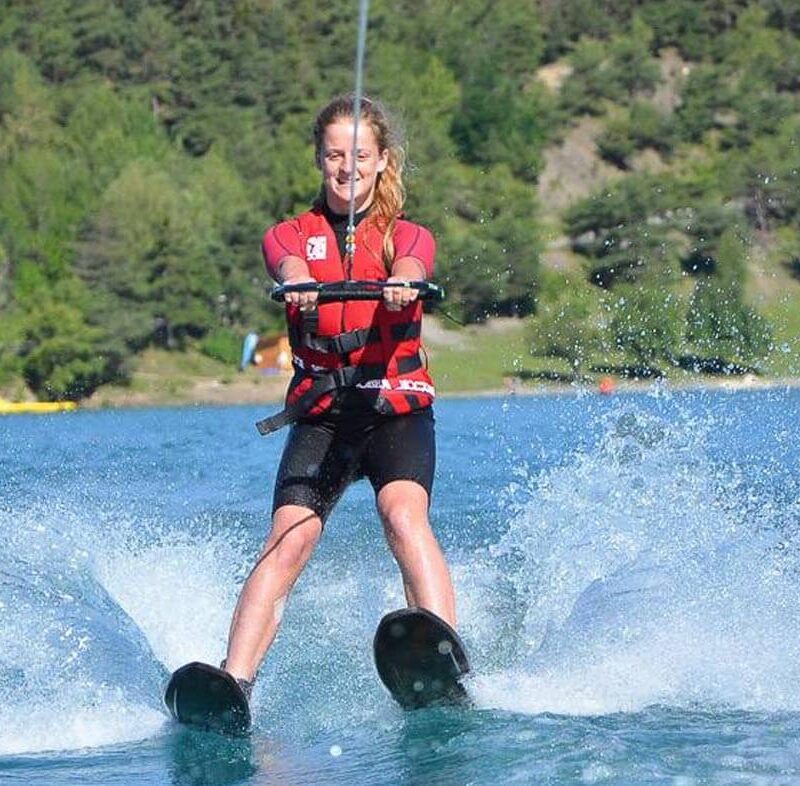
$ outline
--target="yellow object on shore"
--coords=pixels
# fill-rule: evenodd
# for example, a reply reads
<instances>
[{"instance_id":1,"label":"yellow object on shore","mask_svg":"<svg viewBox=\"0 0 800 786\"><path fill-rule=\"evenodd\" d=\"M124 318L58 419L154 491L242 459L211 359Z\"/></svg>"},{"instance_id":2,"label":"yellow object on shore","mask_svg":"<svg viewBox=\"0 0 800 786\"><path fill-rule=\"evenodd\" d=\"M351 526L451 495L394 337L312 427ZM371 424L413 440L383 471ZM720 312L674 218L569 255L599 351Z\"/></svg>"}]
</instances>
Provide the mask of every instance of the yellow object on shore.
<instances>
[{"instance_id":1,"label":"yellow object on shore","mask_svg":"<svg viewBox=\"0 0 800 786\"><path fill-rule=\"evenodd\" d=\"M76 402L72 401L38 402L12 402L0 399L0 414L18 414L41 413L50 413L76 410L77 406Z\"/></svg>"}]
</instances>

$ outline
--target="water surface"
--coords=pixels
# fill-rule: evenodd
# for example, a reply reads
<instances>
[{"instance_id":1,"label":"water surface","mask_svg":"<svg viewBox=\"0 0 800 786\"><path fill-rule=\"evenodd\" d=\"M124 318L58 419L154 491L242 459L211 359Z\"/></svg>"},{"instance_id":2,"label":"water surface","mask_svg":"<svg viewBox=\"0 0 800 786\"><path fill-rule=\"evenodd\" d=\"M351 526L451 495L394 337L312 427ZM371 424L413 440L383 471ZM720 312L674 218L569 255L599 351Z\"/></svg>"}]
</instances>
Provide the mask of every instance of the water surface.
<instances>
[{"instance_id":1,"label":"water surface","mask_svg":"<svg viewBox=\"0 0 800 786\"><path fill-rule=\"evenodd\" d=\"M198 784L799 783L800 775L800 581L797 534L800 511L799 391L672 393L656 391L603 398L589 395L445 401L436 406L439 459L432 516L457 580L461 629L473 660L476 710L433 710L404 714L392 704L377 680L371 660L371 638L380 615L403 604L399 575L386 550L367 483L353 486L335 511L313 560L289 602L282 631L262 670L254 695L255 729L249 741L232 741L173 725L160 704L167 672L189 660L220 661L235 598L263 537L283 434L259 439L252 423L264 412L250 407L93 412L0 419L0 784Z\"/></svg>"}]
</instances>

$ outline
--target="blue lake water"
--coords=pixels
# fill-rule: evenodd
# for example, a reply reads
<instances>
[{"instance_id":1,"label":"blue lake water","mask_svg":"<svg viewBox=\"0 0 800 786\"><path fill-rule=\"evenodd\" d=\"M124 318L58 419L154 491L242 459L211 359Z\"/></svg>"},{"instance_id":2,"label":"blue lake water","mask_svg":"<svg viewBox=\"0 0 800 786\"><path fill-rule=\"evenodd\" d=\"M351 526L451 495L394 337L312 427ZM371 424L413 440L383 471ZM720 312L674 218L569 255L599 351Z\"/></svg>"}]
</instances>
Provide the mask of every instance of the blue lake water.
<instances>
[{"instance_id":1,"label":"blue lake water","mask_svg":"<svg viewBox=\"0 0 800 786\"><path fill-rule=\"evenodd\" d=\"M160 699L167 672L188 660L221 660L234 601L266 531L272 482L285 435L259 438L252 424L264 410L248 407L94 412L0 419L0 783L85 784L650 784L800 784L800 391L670 393L657 388L653 392L605 397L586 395L440 401L436 409L439 459L432 516L454 571L462 632L472 658L474 709L401 712L384 693L372 666L371 639L380 615L403 604L399 576L382 539L368 484L352 486L333 515L314 558L289 601L281 633L262 670L254 695L255 728L250 739L236 741L178 727L168 720Z\"/></svg>"}]
</instances>

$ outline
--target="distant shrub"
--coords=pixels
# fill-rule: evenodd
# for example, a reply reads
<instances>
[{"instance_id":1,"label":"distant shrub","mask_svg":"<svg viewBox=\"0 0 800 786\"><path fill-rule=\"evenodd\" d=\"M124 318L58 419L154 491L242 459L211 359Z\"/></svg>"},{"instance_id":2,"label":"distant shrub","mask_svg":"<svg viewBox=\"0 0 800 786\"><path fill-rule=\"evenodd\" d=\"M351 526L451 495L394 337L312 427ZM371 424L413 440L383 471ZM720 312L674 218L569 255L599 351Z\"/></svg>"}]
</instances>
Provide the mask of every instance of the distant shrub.
<instances>
[{"instance_id":1,"label":"distant shrub","mask_svg":"<svg viewBox=\"0 0 800 786\"><path fill-rule=\"evenodd\" d=\"M636 147L631 135L630 119L627 115L610 121L601 135L597 139L598 151L603 159L622 169L627 169L630 157L634 154Z\"/></svg>"},{"instance_id":2,"label":"distant shrub","mask_svg":"<svg viewBox=\"0 0 800 786\"><path fill-rule=\"evenodd\" d=\"M531 356L559 358L567 361L574 373L579 373L596 353L602 352L604 348L602 337L603 327L596 290L587 286L585 282L562 281L555 283L556 276L550 275L545 280L536 316L528 319L526 335Z\"/></svg>"},{"instance_id":3,"label":"distant shrub","mask_svg":"<svg viewBox=\"0 0 800 786\"><path fill-rule=\"evenodd\" d=\"M199 348L202 353L211 358L230 365L238 365L241 356L242 346L242 338L234 331L227 328L218 328L207 335L199 344Z\"/></svg>"}]
</instances>

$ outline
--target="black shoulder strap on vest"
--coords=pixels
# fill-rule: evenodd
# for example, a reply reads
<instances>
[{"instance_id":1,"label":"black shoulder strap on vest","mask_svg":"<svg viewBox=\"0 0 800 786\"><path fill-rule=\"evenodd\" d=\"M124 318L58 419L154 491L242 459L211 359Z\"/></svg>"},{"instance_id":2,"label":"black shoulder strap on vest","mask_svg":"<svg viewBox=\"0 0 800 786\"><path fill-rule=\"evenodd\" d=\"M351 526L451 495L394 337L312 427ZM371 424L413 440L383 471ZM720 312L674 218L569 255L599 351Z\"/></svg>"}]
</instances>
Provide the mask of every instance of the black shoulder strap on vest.
<instances>
[{"instance_id":1,"label":"black shoulder strap on vest","mask_svg":"<svg viewBox=\"0 0 800 786\"><path fill-rule=\"evenodd\" d=\"M380 330L376 327L372 327L329 336L321 337L309 332L294 330L290 330L290 343L293 348L300 346L322 353L347 354L366 345L380 340Z\"/></svg>"},{"instance_id":2,"label":"black shoulder strap on vest","mask_svg":"<svg viewBox=\"0 0 800 786\"><path fill-rule=\"evenodd\" d=\"M294 348L304 347L321 353L346 355L371 343L378 343L381 339L380 327L376 326L342 333L332 336L317 336L314 331L309 331L305 323L301 328L294 327L289 330L290 345ZM390 328L391 338L396 341L401 341L416 338L421 334L421 320L411 322L394 324Z\"/></svg>"}]
</instances>

